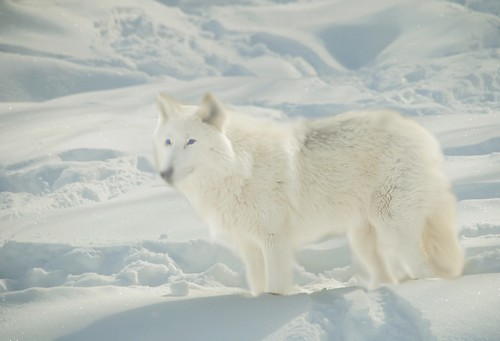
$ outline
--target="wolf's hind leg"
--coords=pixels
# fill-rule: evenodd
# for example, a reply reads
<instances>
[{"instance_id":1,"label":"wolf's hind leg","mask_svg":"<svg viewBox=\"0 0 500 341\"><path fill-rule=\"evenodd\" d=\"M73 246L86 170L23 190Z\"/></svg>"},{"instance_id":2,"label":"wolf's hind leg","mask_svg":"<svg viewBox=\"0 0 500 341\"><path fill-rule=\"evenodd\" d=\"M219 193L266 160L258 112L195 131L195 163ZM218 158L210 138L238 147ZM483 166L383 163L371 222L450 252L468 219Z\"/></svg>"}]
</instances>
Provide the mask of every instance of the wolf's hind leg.
<instances>
[{"instance_id":1,"label":"wolf's hind leg","mask_svg":"<svg viewBox=\"0 0 500 341\"><path fill-rule=\"evenodd\" d=\"M348 234L351 250L359 264L363 269L369 279L368 287L373 290L384 283L398 283L391 272L384 255L379 248L377 232L375 228L370 223L366 223L361 226L350 230Z\"/></svg>"},{"instance_id":2,"label":"wolf's hind leg","mask_svg":"<svg viewBox=\"0 0 500 341\"><path fill-rule=\"evenodd\" d=\"M390 270L395 278L399 281L422 278L432 277L432 273L424 253L422 245L421 226L421 220L416 217L413 219L404 219L403 217L384 223L378 232L379 240L378 238L379 248L385 252Z\"/></svg>"}]
</instances>

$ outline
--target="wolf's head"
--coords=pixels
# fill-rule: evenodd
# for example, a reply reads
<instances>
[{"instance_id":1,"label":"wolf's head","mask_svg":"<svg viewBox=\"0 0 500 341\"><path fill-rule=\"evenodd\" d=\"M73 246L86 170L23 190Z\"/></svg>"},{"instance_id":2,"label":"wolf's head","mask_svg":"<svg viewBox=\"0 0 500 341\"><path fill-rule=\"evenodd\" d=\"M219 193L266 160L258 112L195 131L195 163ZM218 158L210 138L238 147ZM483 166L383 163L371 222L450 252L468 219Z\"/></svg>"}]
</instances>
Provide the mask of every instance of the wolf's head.
<instances>
[{"instance_id":1,"label":"wolf's head","mask_svg":"<svg viewBox=\"0 0 500 341\"><path fill-rule=\"evenodd\" d=\"M222 175L230 167L233 160L233 152L231 144L223 132L227 119L227 113L219 101L207 93L199 107L183 105L167 95L159 94L157 100L160 111L158 124L154 133L155 158L157 170L165 181L176 187L181 187L185 184L196 179L211 178Z\"/></svg>"}]
</instances>

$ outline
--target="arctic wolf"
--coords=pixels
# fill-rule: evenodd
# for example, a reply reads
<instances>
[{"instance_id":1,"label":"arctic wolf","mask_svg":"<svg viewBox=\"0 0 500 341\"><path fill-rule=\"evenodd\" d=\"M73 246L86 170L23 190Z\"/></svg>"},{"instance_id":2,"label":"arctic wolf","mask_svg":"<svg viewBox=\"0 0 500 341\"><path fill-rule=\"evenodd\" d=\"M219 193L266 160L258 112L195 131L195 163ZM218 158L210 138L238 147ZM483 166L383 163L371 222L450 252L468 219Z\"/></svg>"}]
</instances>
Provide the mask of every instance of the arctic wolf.
<instances>
[{"instance_id":1,"label":"arctic wolf","mask_svg":"<svg viewBox=\"0 0 500 341\"><path fill-rule=\"evenodd\" d=\"M436 276L451 278L461 274L463 266L463 252L458 241L455 228L455 199L442 169L443 158L436 140L416 122L389 111L351 112L334 117L280 122L254 118L228 111L214 96L206 95L200 106L186 106L161 93L157 98L160 111L158 125L154 133L156 166L163 179L182 193L208 223L213 233L236 246L245 265L249 287L254 294L264 293L289 294L292 289L293 252L300 246L328 236L347 235L353 257L365 278L368 288L375 288L383 283L397 283L406 279Z\"/></svg>"}]
</instances>

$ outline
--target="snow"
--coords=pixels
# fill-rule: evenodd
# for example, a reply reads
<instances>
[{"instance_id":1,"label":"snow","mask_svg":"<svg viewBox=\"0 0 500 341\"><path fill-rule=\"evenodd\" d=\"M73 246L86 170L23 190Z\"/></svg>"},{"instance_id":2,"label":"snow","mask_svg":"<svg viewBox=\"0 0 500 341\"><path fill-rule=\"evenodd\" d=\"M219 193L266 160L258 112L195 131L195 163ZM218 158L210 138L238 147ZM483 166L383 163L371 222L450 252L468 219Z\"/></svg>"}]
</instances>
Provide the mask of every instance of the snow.
<instances>
[{"instance_id":1,"label":"snow","mask_svg":"<svg viewBox=\"0 0 500 341\"><path fill-rule=\"evenodd\" d=\"M0 340L354 340L495 340L500 334L500 2L495 0L417 1L319 0L163 1L104 0L99 2L5 0L0 5ZM208 90L236 109L262 116L315 117L363 108L390 107L415 118L438 137L446 156L446 169L458 198L458 233L467 255L464 276L455 280L421 279L368 292L357 285L347 243L343 238L318 242L298 252L295 269L296 295L250 297L241 261L230 250L211 242L206 225L198 219L187 202L158 178L153 168L151 136L156 123L155 95L161 90L195 105Z\"/></svg>"}]
</instances>

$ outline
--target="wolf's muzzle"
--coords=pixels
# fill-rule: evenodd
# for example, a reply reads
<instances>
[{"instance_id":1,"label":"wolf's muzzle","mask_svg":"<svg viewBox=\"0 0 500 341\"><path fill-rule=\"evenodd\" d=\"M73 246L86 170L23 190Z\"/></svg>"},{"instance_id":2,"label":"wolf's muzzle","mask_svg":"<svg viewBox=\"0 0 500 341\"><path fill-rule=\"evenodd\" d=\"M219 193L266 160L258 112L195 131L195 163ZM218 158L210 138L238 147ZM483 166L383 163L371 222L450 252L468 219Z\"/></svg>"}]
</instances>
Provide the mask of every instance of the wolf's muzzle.
<instances>
[{"instance_id":1,"label":"wolf's muzzle","mask_svg":"<svg viewBox=\"0 0 500 341\"><path fill-rule=\"evenodd\" d=\"M172 182L172 176L174 171L173 168L169 168L166 170L161 172L160 174L163 179L168 183L171 184Z\"/></svg>"}]
</instances>

